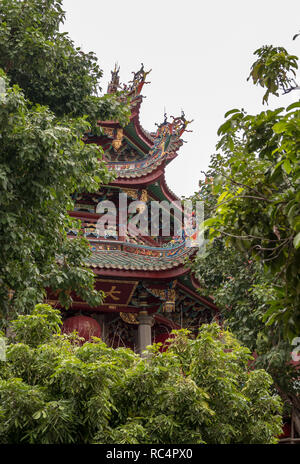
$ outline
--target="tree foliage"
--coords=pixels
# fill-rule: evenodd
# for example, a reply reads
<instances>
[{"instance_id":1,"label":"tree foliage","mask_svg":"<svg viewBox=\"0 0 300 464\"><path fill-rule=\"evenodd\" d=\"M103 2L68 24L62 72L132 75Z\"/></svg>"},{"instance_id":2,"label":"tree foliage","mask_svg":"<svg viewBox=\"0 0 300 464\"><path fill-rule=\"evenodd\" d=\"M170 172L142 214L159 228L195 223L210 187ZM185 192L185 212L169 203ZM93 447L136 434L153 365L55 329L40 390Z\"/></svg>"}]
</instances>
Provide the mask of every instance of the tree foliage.
<instances>
[{"instance_id":1,"label":"tree foliage","mask_svg":"<svg viewBox=\"0 0 300 464\"><path fill-rule=\"evenodd\" d=\"M71 241L67 240L67 230L75 226L67 213L73 206L70 195L76 191L96 191L100 182L107 182L110 178L106 168L99 160L99 150L94 146L87 146L81 140L81 136L88 124L82 119L69 120L68 126L60 123L47 107L29 104L22 92L17 86L10 87L3 72L2 77L6 83L6 90L0 101L0 126L1 130L0 147L1 154L0 167L0 187L1 191L0 204L1 213L0 230L0 288L2 317L6 318L7 314L13 310L20 311L32 306L32 302L43 299L43 289L51 286L54 291L59 290L61 301L66 305L71 301L67 293L74 288L85 299L90 299L91 303L99 301L100 296L93 289L93 274L82 266L85 257L89 256L89 247L83 236ZM14 293L12 300L9 293L12 289Z\"/></svg>"},{"instance_id":2,"label":"tree foliage","mask_svg":"<svg viewBox=\"0 0 300 464\"><path fill-rule=\"evenodd\" d=\"M121 104L116 95L97 96L100 90L99 81L103 73L97 62L97 58L93 52L84 53L79 47L75 47L73 42L66 33L59 32L60 25L64 22L65 14L62 8L62 0L29 0L25 1L2 0L0 6L0 66L8 75L12 84L18 84L24 91L26 98L33 102L46 106L59 117L66 115L73 117L80 117L86 115L94 132L100 129L96 126L97 120L117 119L121 124L127 124L130 111L127 105Z\"/></svg>"},{"instance_id":3,"label":"tree foliage","mask_svg":"<svg viewBox=\"0 0 300 464\"><path fill-rule=\"evenodd\" d=\"M264 111L256 115L248 115L244 110L232 109L225 114L226 120L218 130L219 140L216 154L212 156L209 170L205 173L206 179L200 182L200 189L195 198L205 202L206 235L210 240L206 247L206 253L195 260L193 269L202 287L201 292L213 296L223 318L223 325L233 331L236 337L255 353L255 366L264 368L271 374L277 389L285 401L285 413L290 416L292 407L296 430L300 434L299 374L297 369L291 362L291 339L299 334L300 314L299 258L300 216L299 164L300 118L300 103L296 101L288 107ZM256 51L257 61L253 64L249 78L267 90L263 102L267 102L270 94L278 95L279 90L287 93L298 88L294 79L297 66L297 57L289 55L287 51L279 47L267 46Z\"/></svg>"},{"instance_id":4,"label":"tree foliage","mask_svg":"<svg viewBox=\"0 0 300 464\"><path fill-rule=\"evenodd\" d=\"M59 312L46 305L38 305L31 315L19 316L12 324L11 329L14 336L7 341L7 362L1 362L0 399L0 443L112 443L116 444L245 443L274 443L281 430L281 402L271 389L272 379L264 370L252 370L248 367L251 357L248 349L241 346L228 331L223 331L215 324L202 326L196 339L189 339L187 330L176 331L176 338L171 339L168 351L160 353L158 344L149 348L144 359L127 349L110 349L99 339L79 346L76 337L59 334L60 317Z\"/></svg>"},{"instance_id":5,"label":"tree foliage","mask_svg":"<svg viewBox=\"0 0 300 464\"><path fill-rule=\"evenodd\" d=\"M288 400L285 405L287 414L294 400L300 393L298 380L299 374L296 367L291 362L291 343L285 339L282 325L274 325L268 326L263 322L264 314L269 309L269 300L275 297L273 289L264 273L260 263L246 258L243 253L231 247L225 246L223 239L217 239L213 244L207 247L206 255L196 258L193 264L193 269L202 289L201 295L213 295L215 304L219 307L223 326L232 331L239 341L250 349L255 355L255 367L264 368L272 377L275 385L285 396Z\"/></svg>"},{"instance_id":6,"label":"tree foliage","mask_svg":"<svg viewBox=\"0 0 300 464\"><path fill-rule=\"evenodd\" d=\"M120 102L117 96L97 96L99 81L102 74L93 53L85 53L75 46L66 33L59 33L59 27L64 19L61 0L32 0L24 1L3 0L0 4L0 209L0 319L3 323L15 312L23 312L32 307L33 302L42 301L47 286L57 292L62 305L66 307L71 303L71 290L75 290L86 301L93 305L101 303L101 294L94 291L94 274L81 264L90 253L88 243L82 235L71 241L67 240L67 230L77 226L76 221L70 219L67 212L75 207L70 197L76 192L96 192L102 183L108 183L112 178L101 159L102 149L91 144L85 145L82 140L83 134L97 131L96 121L100 119L118 119L122 125L128 123L130 112L129 105Z\"/></svg>"},{"instance_id":7,"label":"tree foliage","mask_svg":"<svg viewBox=\"0 0 300 464\"><path fill-rule=\"evenodd\" d=\"M291 55L282 47L265 46L255 51L254 54L258 56L257 61L252 65L250 74L248 79L252 78L254 84L258 84L262 87L267 89L262 102L267 104L270 94L279 96L278 90L288 93L298 87L295 78L298 67L297 63L298 59L296 55Z\"/></svg>"},{"instance_id":8,"label":"tree foliage","mask_svg":"<svg viewBox=\"0 0 300 464\"><path fill-rule=\"evenodd\" d=\"M291 343L285 336L285 331L282 324L266 325L264 321L265 313L270 309L270 301L276 299L277 295L273 285L273 281L265 271L262 262L248 255L244 249L239 249L229 242L226 236L221 236L206 244L206 250L195 258L191 264L193 270L201 286L201 294L213 298L220 311L222 325L232 331L241 343L255 353L255 366L264 368L271 374L275 385L281 392L290 397L286 404L287 411L289 410L292 402L299 394L298 372L291 362ZM214 213L217 206L217 196L212 193L213 181L217 174L212 167L207 173L206 181L200 181L200 190L194 199L201 199L205 204L205 218L210 218Z\"/></svg>"},{"instance_id":9,"label":"tree foliage","mask_svg":"<svg viewBox=\"0 0 300 464\"><path fill-rule=\"evenodd\" d=\"M285 108L264 111L256 115L249 115L243 110L234 109L226 113L226 120L218 132L220 139L217 145L218 152L212 159L211 168L217 173L211 185L211 193L216 197L216 206L211 218L205 220L211 238L224 237L226 243L238 249L248 256L263 263L265 273L272 288L273 296L264 315L266 325L275 324L284 326L284 335L291 338L299 333L300 323L300 281L299 277L300 247L300 192L299 188L300 178L299 154L300 132L300 102L296 102ZM255 64L253 70L261 63L262 76L266 76L268 69L273 71L273 62L266 61L263 48L260 54L260 61ZM287 63L286 71L290 70Z\"/></svg>"}]
</instances>

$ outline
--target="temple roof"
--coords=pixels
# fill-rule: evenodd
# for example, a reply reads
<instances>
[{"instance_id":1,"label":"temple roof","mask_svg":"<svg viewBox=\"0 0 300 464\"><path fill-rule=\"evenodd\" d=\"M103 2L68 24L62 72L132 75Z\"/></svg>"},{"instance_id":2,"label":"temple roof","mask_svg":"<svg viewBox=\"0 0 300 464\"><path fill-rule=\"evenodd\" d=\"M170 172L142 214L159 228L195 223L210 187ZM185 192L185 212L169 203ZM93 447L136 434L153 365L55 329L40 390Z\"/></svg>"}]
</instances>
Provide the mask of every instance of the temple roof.
<instances>
[{"instance_id":1,"label":"temple roof","mask_svg":"<svg viewBox=\"0 0 300 464\"><path fill-rule=\"evenodd\" d=\"M130 160L107 159L107 151L103 152L106 160L108 169L116 172L117 178L132 178L145 176L162 164L166 164L176 157L176 152L183 143L180 137L188 123L183 114L179 117L173 118L172 122L168 122L166 117L163 123L159 125L156 133L152 140L152 148L148 147L148 152L144 153L144 157ZM103 128L107 137L110 141L117 158L119 152L129 148L124 148L124 144L130 145L130 140L127 142L128 134L126 128L122 129L120 128L116 130L107 126Z\"/></svg>"},{"instance_id":2,"label":"temple roof","mask_svg":"<svg viewBox=\"0 0 300 464\"><path fill-rule=\"evenodd\" d=\"M125 242L121 242L104 240L105 241L90 242L92 251L92 256L85 261L85 264L93 268L106 269L116 269L150 271L168 270L184 265L185 260L196 252L196 248L186 247L184 243L176 245L176 243L163 247L153 247Z\"/></svg>"},{"instance_id":3,"label":"temple roof","mask_svg":"<svg viewBox=\"0 0 300 464\"><path fill-rule=\"evenodd\" d=\"M177 156L177 151L183 145L182 135L192 121L187 120L183 111L178 117L164 115L163 123L158 124L155 132L149 132L142 128L139 118L140 107L143 100L141 93L143 86L148 83L146 78L150 71L145 72L143 63L141 69L133 74L133 79L126 85L121 86L119 76L119 67L115 67L107 90L107 94L115 94L120 101L130 101L131 115L129 124L122 128L118 121L97 121L103 135L88 138L88 143L96 143L102 146L107 167L116 174L116 179L109 185L124 190L134 189L148 192L149 200L165 200L172 202L179 199L167 186L164 173L165 166ZM97 240L90 236L89 239L92 251L91 257L86 260L86 264L96 270L114 270L156 272L176 269L183 273L188 272L184 265L186 259L194 254L198 248L188 246L182 239L177 243L171 240L166 247L150 246L144 243L132 243L132 240L121 241Z\"/></svg>"},{"instance_id":4,"label":"temple roof","mask_svg":"<svg viewBox=\"0 0 300 464\"><path fill-rule=\"evenodd\" d=\"M156 131L151 133L142 128L139 119L139 114L141 105L143 98L141 94L143 86L150 82L146 82L146 77L150 71L145 72L143 63L141 69L134 73L133 79L126 85L120 86L119 69L117 65L112 73L112 77L107 90L108 94L116 94L120 101L130 101L131 115L130 122L126 127L122 128L117 121L98 121L98 125L102 128L103 136L89 139L94 141L102 146L104 151L104 160L106 161L108 169L116 172L116 182L123 179L134 179L147 177L151 173L160 167L164 170L165 165L177 156L177 151L183 143L181 136L187 129L188 124L193 121L188 121L185 117L184 112L178 117L171 116L169 121L165 113L164 120L161 124L156 124L157 128Z\"/></svg>"},{"instance_id":5,"label":"temple roof","mask_svg":"<svg viewBox=\"0 0 300 464\"><path fill-rule=\"evenodd\" d=\"M153 171L165 161L161 158L162 159L153 160L149 157L147 160L133 163L129 164L125 162L126 163L116 163L112 162L107 164L109 170L115 171L117 179L120 178L137 178L145 176Z\"/></svg>"}]
</instances>

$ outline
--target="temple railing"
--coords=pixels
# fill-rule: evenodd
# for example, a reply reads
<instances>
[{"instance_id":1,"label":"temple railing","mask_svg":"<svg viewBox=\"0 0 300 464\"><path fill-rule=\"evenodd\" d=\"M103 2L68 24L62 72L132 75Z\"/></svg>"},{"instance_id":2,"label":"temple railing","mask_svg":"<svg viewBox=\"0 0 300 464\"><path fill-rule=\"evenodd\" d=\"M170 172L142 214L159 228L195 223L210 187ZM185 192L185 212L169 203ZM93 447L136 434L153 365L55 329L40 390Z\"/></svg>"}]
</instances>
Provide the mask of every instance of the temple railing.
<instances>
[{"instance_id":1,"label":"temple railing","mask_svg":"<svg viewBox=\"0 0 300 464\"><path fill-rule=\"evenodd\" d=\"M91 250L95 252L99 251L108 250L112 251L117 250L130 253L148 256L152 256L158 258L162 257L167 259L171 259L175 256L183 255L187 255L191 252L191 248L187 248L184 242L177 244L173 244L173 242L170 246L158 247L153 247L145 245L141 245L128 242L111 240L102 240L96 241L90 240Z\"/></svg>"}]
</instances>

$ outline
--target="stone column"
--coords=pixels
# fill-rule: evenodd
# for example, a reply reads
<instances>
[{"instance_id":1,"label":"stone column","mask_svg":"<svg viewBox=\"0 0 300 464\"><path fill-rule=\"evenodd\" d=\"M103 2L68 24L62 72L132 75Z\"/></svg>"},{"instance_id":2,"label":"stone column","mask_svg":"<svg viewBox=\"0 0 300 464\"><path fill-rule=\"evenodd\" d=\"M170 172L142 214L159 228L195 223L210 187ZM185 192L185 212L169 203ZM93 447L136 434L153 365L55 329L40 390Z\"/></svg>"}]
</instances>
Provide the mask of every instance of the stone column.
<instances>
[{"instance_id":1,"label":"stone column","mask_svg":"<svg viewBox=\"0 0 300 464\"><path fill-rule=\"evenodd\" d=\"M138 329L138 353L142 355L143 357L142 353L146 348L147 346L152 344L151 329L151 328L153 324L153 316L149 315L147 311L140 311L138 316L137 318L139 322Z\"/></svg>"}]
</instances>

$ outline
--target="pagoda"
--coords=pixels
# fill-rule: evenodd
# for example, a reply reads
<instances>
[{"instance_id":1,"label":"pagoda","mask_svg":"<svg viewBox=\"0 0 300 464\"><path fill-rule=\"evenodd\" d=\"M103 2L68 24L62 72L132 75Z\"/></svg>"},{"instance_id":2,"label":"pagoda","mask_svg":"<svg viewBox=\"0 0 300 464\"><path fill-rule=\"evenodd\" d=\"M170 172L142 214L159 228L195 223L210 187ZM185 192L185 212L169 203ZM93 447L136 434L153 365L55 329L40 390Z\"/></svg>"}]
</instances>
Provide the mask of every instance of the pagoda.
<instances>
[{"instance_id":1,"label":"pagoda","mask_svg":"<svg viewBox=\"0 0 300 464\"><path fill-rule=\"evenodd\" d=\"M106 294L101 306L91 307L75 295L71 309L63 310L54 294L48 297L51 304L61 309L65 330L79 328L86 339L92 334L99 336L111 347L128 347L139 353L155 341L164 343L173 329L187 328L196 334L200 325L218 319L218 309L212 299L202 296L198 283L191 273L188 264L197 251L197 246L187 246L185 233L174 235L176 210L181 209L180 200L166 185L165 168L176 157L183 142L181 137L189 123L183 113L169 122L166 116L155 132L148 132L140 125L139 116L143 97L141 92L148 74L142 65L141 69L133 74L133 80L121 87L119 80L119 67L115 67L107 90L108 94L116 94L119 98L130 102L131 113L130 122L123 128L118 121L99 121L101 136L86 135L85 141L102 147L104 160L109 170L115 173L115 179L108 185L102 186L98 192L77 195L75 199L75 209L68 214L81 221L81 226L90 245L92 253L86 264L95 272L95 287ZM152 202L161 203L163 209L172 205L169 237L162 234L162 213L157 219L158 234L153 237L150 233L153 220L149 215L138 233L132 234L128 225L132 216L131 205L140 205L139 212L147 208ZM116 220L108 221L104 230L99 230L99 222L104 215L103 204L115 204ZM69 230L70 240L77 235L78 230ZM127 201L120 207L120 196Z\"/></svg>"}]
</instances>

